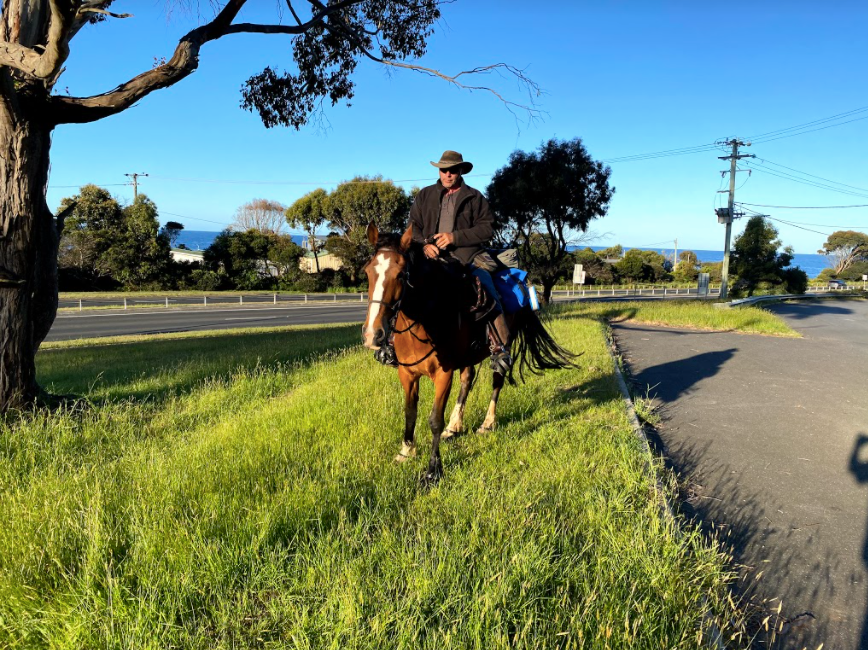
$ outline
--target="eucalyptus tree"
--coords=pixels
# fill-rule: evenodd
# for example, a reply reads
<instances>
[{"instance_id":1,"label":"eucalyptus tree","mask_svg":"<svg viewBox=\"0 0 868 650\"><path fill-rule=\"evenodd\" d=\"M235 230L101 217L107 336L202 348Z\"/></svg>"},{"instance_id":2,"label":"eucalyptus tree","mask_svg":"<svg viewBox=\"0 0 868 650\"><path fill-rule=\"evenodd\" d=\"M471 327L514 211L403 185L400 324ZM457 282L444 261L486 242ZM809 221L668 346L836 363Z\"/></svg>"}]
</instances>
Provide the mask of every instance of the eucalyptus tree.
<instances>
[{"instance_id":1,"label":"eucalyptus tree","mask_svg":"<svg viewBox=\"0 0 868 650\"><path fill-rule=\"evenodd\" d=\"M288 39L287 58L292 60L291 70L283 72L269 67L254 75L243 85L241 106L258 114L266 127L284 125L299 128L328 101L333 105L353 98L355 70L363 59L388 67L418 70L467 89L465 72L450 76L408 62L424 54L444 0L293 0L274 3L275 21L269 24L241 22L238 16L249 0L225 0L201 5L213 7L213 17L193 28L180 39L172 55L158 65L101 94L85 97L54 93L76 37L83 30L132 16L110 12L114 0L4 0L0 5L0 200L0 336L5 343L0 351L0 411L28 405L37 395L34 356L55 319L57 307L57 255L63 215L53 216L45 201L53 129L61 125L92 122L123 112L154 91L174 85L197 70L204 44L244 33ZM515 68L501 64L473 69L467 72L490 72L499 68L517 76L533 95L534 86ZM284 10L291 19L282 21Z\"/></svg>"},{"instance_id":2,"label":"eucalyptus tree","mask_svg":"<svg viewBox=\"0 0 868 650\"><path fill-rule=\"evenodd\" d=\"M308 237L308 242L310 249L314 256L316 272L320 273L318 252L321 248L317 239L316 231L328 221L329 211L329 197L327 191L321 188L317 188L294 202L285 212L285 218L290 227L304 230Z\"/></svg>"},{"instance_id":3,"label":"eucalyptus tree","mask_svg":"<svg viewBox=\"0 0 868 650\"><path fill-rule=\"evenodd\" d=\"M615 189L609 185L610 168L592 158L580 138L567 141L551 140L542 144L537 152L527 153L519 150L512 153L507 164L495 173L487 190L488 200L495 214L499 232L511 232L511 242L518 246L522 262L533 277L543 284L543 301L548 304L554 284L567 273L567 246L579 238L578 233L586 233L592 220L606 215Z\"/></svg>"}]
</instances>

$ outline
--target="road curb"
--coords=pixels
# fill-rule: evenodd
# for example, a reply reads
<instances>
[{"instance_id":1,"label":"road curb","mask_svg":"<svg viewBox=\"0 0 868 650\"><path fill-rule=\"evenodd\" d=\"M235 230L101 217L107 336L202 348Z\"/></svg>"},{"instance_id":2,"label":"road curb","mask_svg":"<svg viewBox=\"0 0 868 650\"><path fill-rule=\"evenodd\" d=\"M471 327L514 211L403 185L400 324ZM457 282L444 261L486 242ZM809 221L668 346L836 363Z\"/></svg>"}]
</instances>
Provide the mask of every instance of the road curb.
<instances>
[{"instance_id":1,"label":"road curb","mask_svg":"<svg viewBox=\"0 0 868 650\"><path fill-rule=\"evenodd\" d=\"M635 411L635 407L623 372L619 362L620 358L611 328L606 325L607 348L612 362L617 381L634 434L639 441L646 469L654 479L655 497L664 519L668 520L680 535L681 526L666 495L659 475L652 462L653 454L646 432ZM702 620L706 621L710 636L705 646L710 650L726 650L721 632L709 610L706 605Z\"/></svg>"},{"instance_id":2,"label":"road curb","mask_svg":"<svg viewBox=\"0 0 868 650\"><path fill-rule=\"evenodd\" d=\"M786 294L776 295L754 296L725 303L714 303L715 308L728 309L740 306L751 305L763 302L768 302L778 300L794 300L817 299L840 299L863 298L865 297L864 293L848 293L844 294L838 293L828 294Z\"/></svg>"}]
</instances>

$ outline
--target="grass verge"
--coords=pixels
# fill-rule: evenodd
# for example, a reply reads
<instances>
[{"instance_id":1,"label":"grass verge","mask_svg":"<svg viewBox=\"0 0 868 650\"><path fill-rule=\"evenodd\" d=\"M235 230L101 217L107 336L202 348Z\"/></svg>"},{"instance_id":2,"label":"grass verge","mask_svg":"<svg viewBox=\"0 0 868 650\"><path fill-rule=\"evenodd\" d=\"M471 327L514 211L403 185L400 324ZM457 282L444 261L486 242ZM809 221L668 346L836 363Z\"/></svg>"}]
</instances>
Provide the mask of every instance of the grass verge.
<instances>
[{"instance_id":1,"label":"grass verge","mask_svg":"<svg viewBox=\"0 0 868 650\"><path fill-rule=\"evenodd\" d=\"M553 308L554 313L566 318L604 319L608 321L632 321L656 325L718 331L727 331L788 337L801 336L777 316L759 307L741 307L737 309L725 310L714 307L712 303L701 301L681 301L647 300L628 302L590 302L558 303Z\"/></svg>"},{"instance_id":2,"label":"grass verge","mask_svg":"<svg viewBox=\"0 0 868 650\"><path fill-rule=\"evenodd\" d=\"M376 365L366 352L350 346L358 337L356 327L243 334L94 348L59 349L39 357L40 380L57 391L85 393L91 404L79 410L24 414L0 427L0 585L0 647L223 648L248 647L337 648L697 648L707 636L706 608L720 624L733 618L725 585L731 578L719 549L662 517L653 496L655 486L626 417L599 320L564 314L549 323L557 339L570 349L585 351L580 368L532 378L527 384L503 390L498 432L463 436L444 446L445 480L428 493L416 487L427 453L407 465L393 465L403 419L401 392L393 370ZM488 400L489 373L484 369L467 407L470 427L481 423ZM431 386L424 383L420 408L420 450L430 440L424 416L431 404Z\"/></svg>"}]
</instances>

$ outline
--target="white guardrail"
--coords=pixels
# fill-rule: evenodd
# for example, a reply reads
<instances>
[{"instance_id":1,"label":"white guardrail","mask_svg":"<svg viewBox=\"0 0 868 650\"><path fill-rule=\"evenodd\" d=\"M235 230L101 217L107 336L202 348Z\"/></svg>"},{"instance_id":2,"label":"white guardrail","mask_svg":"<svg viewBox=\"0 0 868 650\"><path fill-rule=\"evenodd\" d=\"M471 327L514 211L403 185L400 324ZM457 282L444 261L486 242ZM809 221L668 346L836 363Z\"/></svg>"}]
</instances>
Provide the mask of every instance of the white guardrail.
<instances>
[{"instance_id":1,"label":"white guardrail","mask_svg":"<svg viewBox=\"0 0 868 650\"><path fill-rule=\"evenodd\" d=\"M198 296L177 296L130 297L126 296L90 298L59 298L59 307L65 309L75 309L80 310L97 308L126 310L136 308L155 308L210 307L235 305L242 306L256 304L263 305L268 304L275 305L282 304L363 303L367 301L367 293L328 293L290 294L272 293L270 294L214 294Z\"/></svg>"}]
</instances>

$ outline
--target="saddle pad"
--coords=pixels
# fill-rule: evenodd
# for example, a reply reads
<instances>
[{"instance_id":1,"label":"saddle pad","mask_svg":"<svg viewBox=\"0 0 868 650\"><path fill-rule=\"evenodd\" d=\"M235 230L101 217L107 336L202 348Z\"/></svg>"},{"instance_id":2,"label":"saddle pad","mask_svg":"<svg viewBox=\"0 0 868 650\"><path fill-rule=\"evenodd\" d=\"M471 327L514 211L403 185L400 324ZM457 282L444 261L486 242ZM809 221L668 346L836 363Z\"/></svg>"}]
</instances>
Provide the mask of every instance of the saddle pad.
<instances>
[{"instance_id":1,"label":"saddle pad","mask_svg":"<svg viewBox=\"0 0 868 650\"><path fill-rule=\"evenodd\" d=\"M511 314L530 304L528 292L525 282L527 276L527 272L521 269L508 268L492 274L493 281L500 295L503 308L507 314Z\"/></svg>"}]
</instances>

